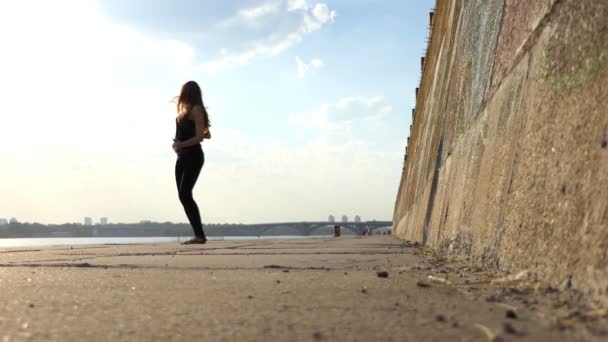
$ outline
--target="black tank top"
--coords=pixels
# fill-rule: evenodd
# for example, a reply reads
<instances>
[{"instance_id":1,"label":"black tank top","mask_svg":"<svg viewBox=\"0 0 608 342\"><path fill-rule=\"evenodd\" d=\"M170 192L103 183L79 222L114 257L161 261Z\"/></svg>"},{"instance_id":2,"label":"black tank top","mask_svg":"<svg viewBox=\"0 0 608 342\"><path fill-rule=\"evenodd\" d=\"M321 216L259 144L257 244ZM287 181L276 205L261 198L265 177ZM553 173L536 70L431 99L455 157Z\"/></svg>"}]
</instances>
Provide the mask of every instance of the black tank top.
<instances>
[{"instance_id":1,"label":"black tank top","mask_svg":"<svg viewBox=\"0 0 608 342\"><path fill-rule=\"evenodd\" d=\"M185 141L190 139L196 136L196 128L195 121L190 119L185 119L180 122L176 117L176 133L175 137L176 141ZM195 145L184 148L178 152L178 156L182 156L192 153L190 152L203 151L199 142Z\"/></svg>"}]
</instances>

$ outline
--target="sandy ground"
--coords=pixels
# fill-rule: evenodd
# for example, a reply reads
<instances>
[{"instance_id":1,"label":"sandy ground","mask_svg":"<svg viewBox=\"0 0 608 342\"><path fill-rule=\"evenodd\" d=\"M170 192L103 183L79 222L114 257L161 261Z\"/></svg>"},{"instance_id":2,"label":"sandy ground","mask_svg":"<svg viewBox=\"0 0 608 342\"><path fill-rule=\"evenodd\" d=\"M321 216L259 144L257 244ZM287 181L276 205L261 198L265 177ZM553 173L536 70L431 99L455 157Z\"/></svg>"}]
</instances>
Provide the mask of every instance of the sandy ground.
<instances>
[{"instance_id":1,"label":"sandy ground","mask_svg":"<svg viewBox=\"0 0 608 342\"><path fill-rule=\"evenodd\" d=\"M582 305L581 298L572 290L551 289L526 281L496 281L502 276L440 259L422 248L387 237L350 238L279 241L211 242L204 246L187 246L176 244L138 245L112 245L7 249L0 250L0 341L41 340L70 341L145 341L160 340L193 341L553 341L602 340L608 330L603 310ZM380 271L388 272L388 277L377 276Z\"/></svg>"}]
</instances>

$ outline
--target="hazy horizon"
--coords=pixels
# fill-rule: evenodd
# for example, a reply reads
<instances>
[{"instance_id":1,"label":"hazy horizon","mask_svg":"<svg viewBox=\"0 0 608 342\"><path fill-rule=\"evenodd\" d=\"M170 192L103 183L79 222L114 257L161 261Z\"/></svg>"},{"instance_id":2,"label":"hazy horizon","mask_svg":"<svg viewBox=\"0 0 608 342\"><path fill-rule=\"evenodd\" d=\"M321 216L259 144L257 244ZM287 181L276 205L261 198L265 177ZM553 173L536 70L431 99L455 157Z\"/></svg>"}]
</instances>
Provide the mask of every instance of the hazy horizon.
<instances>
[{"instance_id":1,"label":"hazy horizon","mask_svg":"<svg viewBox=\"0 0 608 342\"><path fill-rule=\"evenodd\" d=\"M194 192L206 223L232 222L255 223L323 220L329 215L354 217L359 214L363 221L391 219L403 164L403 156L427 33L429 12L436 1L309 0L177 1L65 0L51 1L35 0L0 2L0 36L3 47L0 57L0 143L3 161L0 171L0 218L47 224L82 222L84 217L108 217L111 222L187 222L174 185L175 156L171 147L174 130L175 107L171 100L185 81L198 80L211 117L213 138L203 143L207 160Z\"/></svg>"}]
</instances>

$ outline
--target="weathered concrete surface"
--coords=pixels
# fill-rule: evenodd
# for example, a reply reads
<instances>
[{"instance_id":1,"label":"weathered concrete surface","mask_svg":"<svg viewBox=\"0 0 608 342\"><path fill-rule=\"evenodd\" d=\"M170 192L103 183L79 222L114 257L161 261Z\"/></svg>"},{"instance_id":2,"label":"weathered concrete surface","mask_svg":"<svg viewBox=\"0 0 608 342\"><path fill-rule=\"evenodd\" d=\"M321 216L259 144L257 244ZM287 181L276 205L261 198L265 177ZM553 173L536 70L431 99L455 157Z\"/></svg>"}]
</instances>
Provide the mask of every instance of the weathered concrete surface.
<instances>
[{"instance_id":1,"label":"weathered concrete surface","mask_svg":"<svg viewBox=\"0 0 608 342\"><path fill-rule=\"evenodd\" d=\"M555 286L570 278L573 286L604 305L608 304L608 149L606 145L608 120L608 1L582 0L468 0L439 0L416 107L416 114L395 210L394 232L403 239L423 242L446 255L465 258L477 265L514 273L527 269Z\"/></svg>"},{"instance_id":2,"label":"weathered concrete surface","mask_svg":"<svg viewBox=\"0 0 608 342\"><path fill-rule=\"evenodd\" d=\"M496 335L520 341L572 341L581 336L602 336L601 324L590 331L577 322L584 318L597 321L598 314L576 306L576 298L552 291L549 295L528 283L490 284L498 275L437 259L419 247L408 245L387 237L344 239L238 242L213 242L204 247L172 244L116 246L55 247L51 248L0 250L0 341L36 340L75 341L91 340L108 341L198 340L211 341L449 341L485 341ZM432 282L428 275L448 279L452 284ZM518 318L506 318L508 308L514 310ZM388 278L378 278L377 270L388 271Z\"/></svg>"}]
</instances>

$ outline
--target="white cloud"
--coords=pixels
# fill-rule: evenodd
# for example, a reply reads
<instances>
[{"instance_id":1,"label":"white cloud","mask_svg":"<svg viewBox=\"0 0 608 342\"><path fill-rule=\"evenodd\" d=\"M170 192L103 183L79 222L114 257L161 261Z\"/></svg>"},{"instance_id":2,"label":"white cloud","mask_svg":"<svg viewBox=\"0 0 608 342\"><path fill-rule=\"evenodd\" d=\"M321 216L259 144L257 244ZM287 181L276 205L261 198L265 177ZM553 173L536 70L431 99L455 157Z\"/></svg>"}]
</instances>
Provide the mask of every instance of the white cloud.
<instances>
[{"instance_id":1,"label":"white cloud","mask_svg":"<svg viewBox=\"0 0 608 342\"><path fill-rule=\"evenodd\" d=\"M384 96L368 97L345 97L337 101L333 104L324 104L315 110L290 116L290 120L294 123L317 130L327 135L336 135L347 136L350 132L351 127L353 122L360 120L380 120L385 115L393 111L393 107L385 103Z\"/></svg>"},{"instance_id":2,"label":"white cloud","mask_svg":"<svg viewBox=\"0 0 608 342\"><path fill-rule=\"evenodd\" d=\"M324 62L322 60L318 59L312 59L310 63L313 67L318 68L320 68L324 66Z\"/></svg>"},{"instance_id":3,"label":"white cloud","mask_svg":"<svg viewBox=\"0 0 608 342\"><path fill-rule=\"evenodd\" d=\"M305 76L309 69L314 68L320 68L324 66L324 62L322 60L318 59L314 59L309 62L311 63L306 63L302 61L300 57L296 57L296 60L297 74L299 78L303 78Z\"/></svg>"},{"instance_id":4,"label":"white cloud","mask_svg":"<svg viewBox=\"0 0 608 342\"><path fill-rule=\"evenodd\" d=\"M254 20L269 14L278 12L279 8L279 2L269 2L271 3L266 3L256 7L244 9L240 10L238 14L241 17L247 20Z\"/></svg>"},{"instance_id":5,"label":"white cloud","mask_svg":"<svg viewBox=\"0 0 608 342\"><path fill-rule=\"evenodd\" d=\"M281 34L276 32L262 39L253 42L251 47L238 52L230 53L221 53L221 57L203 63L200 67L201 70L208 73L216 72L230 66L236 66L249 64L253 60L260 57L270 57L275 56L287 50L300 43L306 35L319 30L326 24L333 21L336 15L335 11L330 11L328 6L322 3L316 4L312 11L309 11L305 1L289 2L288 12L293 12L295 8L301 10L305 4L306 9L302 16L298 27L291 32ZM257 9L256 11L250 9L248 13L270 13L268 9L264 10Z\"/></svg>"},{"instance_id":6,"label":"white cloud","mask_svg":"<svg viewBox=\"0 0 608 342\"><path fill-rule=\"evenodd\" d=\"M308 9L309 8L306 0L288 0L288 11L295 11L302 10L307 11Z\"/></svg>"},{"instance_id":7,"label":"white cloud","mask_svg":"<svg viewBox=\"0 0 608 342\"><path fill-rule=\"evenodd\" d=\"M331 12L329 8L326 4L322 3L319 3L314 6L312 13L317 20L321 23L325 23L329 21L333 22L336 16L336 12L332 10Z\"/></svg>"},{"instance_id":8,"label":"white cloud","mask_svg":"<svg viewBox=\"0 0 608 342\"><path fill-rule=\"evenodd\" d=\"M367 101L367 104L369 107L373 107L375 105L384 101L384 97L382 96L377 96L372 98Z\"/></svg>"},{"instance_id":9,"label":"white cloud","mask_svg":"<svg viewBox=\"0 0 608 342\"><path fill-rule=\"evenodd\" d=\"M243 25L254 28L260 26L263 18L279 12L281 3L276 1L272 1L253 7L241 9L233 16L220 22L218 26L221 28L229 28L234 26Z\"/></svg>"}]
</instances>

